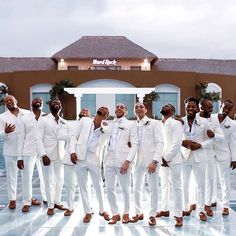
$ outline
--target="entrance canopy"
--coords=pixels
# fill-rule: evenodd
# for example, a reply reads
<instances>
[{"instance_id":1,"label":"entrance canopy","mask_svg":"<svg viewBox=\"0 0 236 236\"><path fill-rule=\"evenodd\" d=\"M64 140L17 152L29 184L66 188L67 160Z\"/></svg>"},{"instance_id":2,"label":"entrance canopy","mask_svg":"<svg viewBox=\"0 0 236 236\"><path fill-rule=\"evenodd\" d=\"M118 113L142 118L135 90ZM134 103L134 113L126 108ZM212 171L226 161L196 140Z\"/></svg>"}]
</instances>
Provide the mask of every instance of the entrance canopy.
<instances>
[{"instance_id":1,"label":"entrance canopy","mask_svg":"<svg viewBox=\"0 0 236 236\"><path fill-rule=\"evenodd\" d=\"M150 93L153 91L155 91L155 88L125 88L109 87L103 88L99 87L101 88L64 88L64 90L70 94L73 94L76 98L76 117L78 118L79 113L81 109L81 99L84 93L85 94L129 94L136 94L138 98L138 101L142 103L145 95Z\"/></svg>"}]
</instances>

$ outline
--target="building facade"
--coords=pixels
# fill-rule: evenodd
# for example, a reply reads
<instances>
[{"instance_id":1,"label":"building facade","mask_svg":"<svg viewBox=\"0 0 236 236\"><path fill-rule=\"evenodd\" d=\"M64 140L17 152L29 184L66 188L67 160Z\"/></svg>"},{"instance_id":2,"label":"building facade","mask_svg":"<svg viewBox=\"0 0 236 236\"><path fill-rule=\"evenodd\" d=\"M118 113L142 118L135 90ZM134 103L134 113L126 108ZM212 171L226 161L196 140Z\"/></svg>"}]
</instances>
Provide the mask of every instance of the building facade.
<instances>
[{"instance_id":1,"label":"building facade","mask_svg":"<svg viewBox=\"0 0 236 236\"><path fill-rule=\"evenodd\" d=\"M71 81L75 87L82 88L91 88L91 94L83 94L81 101L81 107L88 107L93 115L99 106L104 105L109 107L111 111L111 115L114 115L114 108L116 103L121 102L127 104L129 112L128 117L133 119L133 106L136 101L136 96L132 94L113 94L112 88L132 88L153 87L160 97L157 101L149 101L147 105L151 116L157 118L161 117L159 111L163 104L170 103L176 107L176 113L180 115L184 115L184 109L183 102L186 97L191 96L196 96L196 84L208 82L208 91L220 92L223 99L229 99L236 103L236 60L217 60L195 59L170 59L160 58L123 36L85 36L56 53L51 58L0 58L0 84L9 87L9 93L14 95L18 100L19 106L28 109L34 96L41 96L46 104L50 97L49 92L57 81ZM65 95L62 100L64 118L75 119L76 115L75 109L76 105L74 95ZM96 94L96 88L111 88L111 89L111 94ZM215 103L214 109L217 113L220 103ZM48 113L48 106L45 104L44 111ZM4 106L0 106L0 112L4 111Z\"/></svg>"}]
</instances>

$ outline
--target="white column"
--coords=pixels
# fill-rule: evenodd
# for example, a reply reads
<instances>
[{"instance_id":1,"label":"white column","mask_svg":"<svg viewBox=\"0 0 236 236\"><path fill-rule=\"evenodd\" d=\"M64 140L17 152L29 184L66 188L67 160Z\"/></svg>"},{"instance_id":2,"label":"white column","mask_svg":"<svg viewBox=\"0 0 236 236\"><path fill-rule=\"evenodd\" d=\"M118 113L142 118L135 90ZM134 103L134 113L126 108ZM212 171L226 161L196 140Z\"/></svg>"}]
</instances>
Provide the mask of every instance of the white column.
<instances>
[{"instance_id":1,"label":"white column","mask_svg":"<svg viewBox=\"0 0 236 236\"><path fill-rule=\"evenodd\" d=\"M74 95L76 98L76 120L78 120L80 111L81 111L81 102L82 94L80 93L75 93Z\"/></svg>"},{"instance_id":2,"label":"white column","mask_svg":"<svg viewBox=\"0 0 236 236\"><path fill-rule=\"evenodd\" d=\"M143 104L143 102L145 95L144 93L139 93L137 94L138 100L141 104L142 102Z\"/></svg>"}]
</instances>

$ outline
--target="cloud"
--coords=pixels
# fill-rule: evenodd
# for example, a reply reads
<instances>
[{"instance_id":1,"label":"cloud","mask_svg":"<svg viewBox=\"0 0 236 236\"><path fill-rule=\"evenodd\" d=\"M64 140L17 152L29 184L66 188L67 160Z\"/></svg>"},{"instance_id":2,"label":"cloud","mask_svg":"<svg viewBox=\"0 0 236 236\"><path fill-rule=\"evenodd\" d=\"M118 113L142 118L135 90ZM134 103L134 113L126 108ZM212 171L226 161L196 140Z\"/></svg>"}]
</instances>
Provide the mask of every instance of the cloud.
<instances>
[{"instance_id":1,"label":"cloud","mask_svg":"<svg viewBox=\"0 0 236 236\"><path fill-rule=\"evenodd\" d=\"M48 1L36 0L29 1L25 0L9 0L1 2L0 11L0 26L1 30L0 45L0 56L50 56L59 50L83 36L90 35L123 35L152 52L160 57L203 58L235 58L235 47L236 35L235 31L236 19L234 16L236 11L236 4L234 0L228 0L224 2L217 0L200 1L190 0L168 0L164 1L160 0L101 0L97 1L81 0L52 0Z\"/></svg>"}]
</instances>

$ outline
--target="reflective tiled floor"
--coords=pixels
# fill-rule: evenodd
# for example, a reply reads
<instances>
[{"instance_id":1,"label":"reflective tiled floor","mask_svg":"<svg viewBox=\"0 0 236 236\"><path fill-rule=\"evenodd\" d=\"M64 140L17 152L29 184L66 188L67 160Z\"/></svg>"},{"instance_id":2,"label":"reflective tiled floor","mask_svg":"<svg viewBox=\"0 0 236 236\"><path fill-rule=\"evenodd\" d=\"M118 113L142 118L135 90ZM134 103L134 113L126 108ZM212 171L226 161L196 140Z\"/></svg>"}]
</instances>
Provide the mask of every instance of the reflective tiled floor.
<instances>
[{"instance_id":1,"label":"reflective tiled floor","mask_svg":"<svg viewBox=\"0 0 236 236\"><path fill-rule=\"evenodd\" d=\"M0 235L76 235L96 236L97 235L122 235L127 236L132 235L136 236L155 235L182 235L186 236L197 235L211 235L215 236L219 235L236 235L236 206L236 172L232 176L231 207L229 217L222 217L221 213L220 204L214 211L214 217L208 219L206 223L199 222L196 211L189 217L185 217L183 227L179 229L175 228L173 216L166 218L157 220L157 225L154 227L149 227L148 222L148 209L149 203L147 200L147 195L148 189L144 186L143 206L145 217L145 219L141 222L133 224L123 225L121 222L114 226L108 225L98 214L97 210L98 208L94 192L92 192L92 198L94 209L94 214L90 224L84 224L82 221L83 216L82 205L77 192L76 201L76 209L71 217L64 217L63 212L56 210L56 215L48 217L46 213L47 209L46 205L31 207L30 212L22 214L21 209L21 194L18 195L17 209L13 210L10 210L3 205L7 204L6 187L6 176L0 176ZM34 195L40 200L39 189L39 183L36 175L34 178ZM120 208L122 205L122 198L118 190L118 196ZM108 202L105 195L106 202L105 203L106 209L109 210ZM21 179L20 177L18 187L21 188ZM63 191L63 200L65 205L65 194ZM132 200L132 209L133 207L133 198Z\"/></svg>"}]
</instances>

